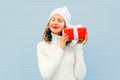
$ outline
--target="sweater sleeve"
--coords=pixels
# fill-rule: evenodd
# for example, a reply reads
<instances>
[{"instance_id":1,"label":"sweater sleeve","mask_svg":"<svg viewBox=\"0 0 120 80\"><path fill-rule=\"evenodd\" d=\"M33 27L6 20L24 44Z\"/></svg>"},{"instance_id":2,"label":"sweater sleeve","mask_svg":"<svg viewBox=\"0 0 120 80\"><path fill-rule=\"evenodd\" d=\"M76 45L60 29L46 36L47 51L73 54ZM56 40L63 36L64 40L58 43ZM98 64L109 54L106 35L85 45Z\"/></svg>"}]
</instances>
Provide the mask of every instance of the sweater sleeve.
<instances>
[{"instance_id":1,"label":"sweater sleeve","mask_svg":"<svg viewBox=\"0 0 120 80\"><path fill-rule=\"evenodd\" d=\"M44 50L43 47L45 47L40 44L37 45L37 49L38 63L40 72L43 79L44 80L44 79L47 80L51 80L53 76L60 64L62 59L63 54L63 50L60 48L56 49L56 55L52 56L50 56L46 55ZM46 52L50 52L48 53L52 54L50 50L51 49L47 49L48 51Z\"/></svg>"},{"instance_id":2,"label":"sweater sleeve","mask_svg":"<svg viewBox=\"0 0 120 80\"><path fill-rule=\"evenodd\" d=\"M78 80L83 80L86 74L86 67L83 55L82 45L78 44L76 44L75 55L75 61L74 70L74 74L77 79Z\"/></svg>"}]
</instances>

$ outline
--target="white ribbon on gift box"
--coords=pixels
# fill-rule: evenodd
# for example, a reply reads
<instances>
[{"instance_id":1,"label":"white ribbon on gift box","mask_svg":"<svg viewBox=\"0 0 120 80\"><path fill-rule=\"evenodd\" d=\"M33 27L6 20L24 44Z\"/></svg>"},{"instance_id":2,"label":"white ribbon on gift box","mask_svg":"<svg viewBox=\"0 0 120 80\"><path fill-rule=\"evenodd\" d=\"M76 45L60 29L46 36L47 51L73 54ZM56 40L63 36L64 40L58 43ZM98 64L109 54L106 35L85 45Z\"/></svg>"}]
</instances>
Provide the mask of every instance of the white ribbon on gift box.
<instances>
[{"instance_id":1,"label":"white ribbon on gift box","mask_svg":"<svg viewBox=\"0 0 120 80\"><path fill-rule=\"evenodd\" d=\"M75 27L73 27L74 29L74 40L78 40L78 30L77 29L83 26L80 24L78 25L70 25Z\"/></svg>"},{"instance_id":2,"label":"white ribbon on gift box","mask_svg":"<svg viewBox=\"0 0 120 80\"><path fill-rule=\"evenodd\" d=\"M78 31L76 26L74 29L74 40L78 40Z\"/></svg>"}]
</instances>

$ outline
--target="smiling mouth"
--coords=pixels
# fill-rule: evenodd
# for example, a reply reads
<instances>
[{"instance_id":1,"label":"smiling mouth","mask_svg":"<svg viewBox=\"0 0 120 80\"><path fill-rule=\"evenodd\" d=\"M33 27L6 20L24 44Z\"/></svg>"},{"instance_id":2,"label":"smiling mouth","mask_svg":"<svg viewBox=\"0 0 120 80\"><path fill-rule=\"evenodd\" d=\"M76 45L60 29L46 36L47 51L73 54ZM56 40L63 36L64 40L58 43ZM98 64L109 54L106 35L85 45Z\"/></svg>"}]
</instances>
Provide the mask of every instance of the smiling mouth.
<instances>
[{"instance_id":1,"label":"smiling mouth","mask_svg":"<svg viewBox=\"0 0 120 80\"><path fill-rule=\"evenodd\" d=\"M58 27L56 26L51 26L55 29L58 29Z\"/></svg>"}]
</instances>

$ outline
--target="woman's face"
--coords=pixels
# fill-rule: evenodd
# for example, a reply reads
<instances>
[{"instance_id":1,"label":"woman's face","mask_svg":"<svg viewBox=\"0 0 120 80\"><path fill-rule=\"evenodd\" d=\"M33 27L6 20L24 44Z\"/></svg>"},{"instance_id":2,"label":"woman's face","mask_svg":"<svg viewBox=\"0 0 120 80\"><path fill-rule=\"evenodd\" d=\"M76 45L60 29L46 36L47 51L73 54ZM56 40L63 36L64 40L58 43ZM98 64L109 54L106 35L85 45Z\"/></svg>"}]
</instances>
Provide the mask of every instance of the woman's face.
<instances>
[{"instance_id":1,"label":"woman's face","mask_svg":"<svg viewBox=\"0 0 120 80\"><path fill-rule=\"evenodd\" d=\"M56 14L51 17L49 27L51 31L55 34L60 35L60 34L65 27L65 21L64 20L60 15Z\"/></svg>"}]
</instances>

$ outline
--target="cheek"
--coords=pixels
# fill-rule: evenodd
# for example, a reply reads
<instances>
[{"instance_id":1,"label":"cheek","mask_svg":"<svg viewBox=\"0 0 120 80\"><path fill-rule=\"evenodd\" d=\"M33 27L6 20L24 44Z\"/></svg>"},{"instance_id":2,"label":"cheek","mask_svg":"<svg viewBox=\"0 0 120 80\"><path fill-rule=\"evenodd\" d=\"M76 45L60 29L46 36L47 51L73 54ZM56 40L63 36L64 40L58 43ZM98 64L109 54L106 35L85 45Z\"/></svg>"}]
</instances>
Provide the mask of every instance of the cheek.
<instances>
[{"instance_id":1,"label":"cheek","mask_svg":"<svg viewBox=\"0 0 120 80\"><path fill-rule=\"evenodd\" d=\"M49 28L51 25L51 20L49 23Z\"/></svg>"},{"instance_id":2,"label":"cheek","mask_svg":"<svg viewBox=\"0 0 120 80\"><path fill-rule=\"evenodd\" d=\"M61 29L62 30L66 27L62 26Z\"/></svg>"},{"instance_id":3,"label":"cheek","mask_svg":"<svg viewBox=\"0 0 120 80\"><path fill-rule=\"evenodd\" d=\"M65 24L63 23L60 24L62 29L66 28L65 27Z\"/></svg>"},{"instance_id":4,"label":"cheek","mask_svg":"<svg viewBox=\"0 0 120 80\"><path fill-rule=\"evenodd\" d=\"M59 30L61 33L62 31L62 30L66 27L62 26L64 27L60 27Z\"/></svg>"}]
</instances>

